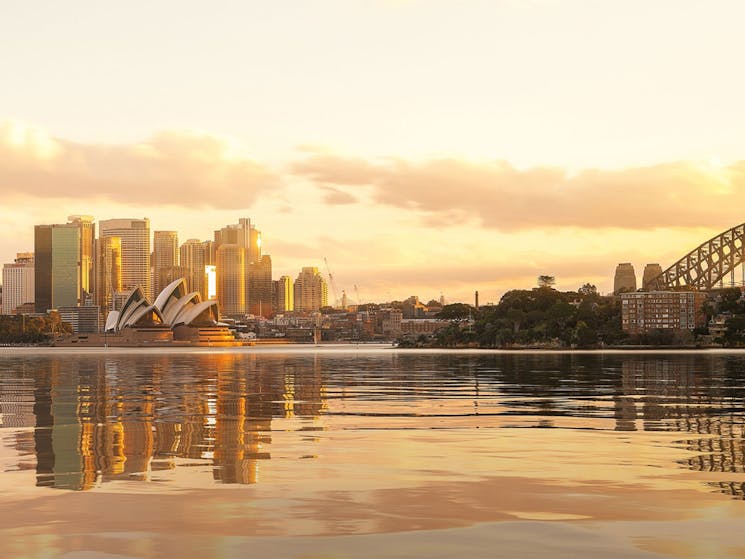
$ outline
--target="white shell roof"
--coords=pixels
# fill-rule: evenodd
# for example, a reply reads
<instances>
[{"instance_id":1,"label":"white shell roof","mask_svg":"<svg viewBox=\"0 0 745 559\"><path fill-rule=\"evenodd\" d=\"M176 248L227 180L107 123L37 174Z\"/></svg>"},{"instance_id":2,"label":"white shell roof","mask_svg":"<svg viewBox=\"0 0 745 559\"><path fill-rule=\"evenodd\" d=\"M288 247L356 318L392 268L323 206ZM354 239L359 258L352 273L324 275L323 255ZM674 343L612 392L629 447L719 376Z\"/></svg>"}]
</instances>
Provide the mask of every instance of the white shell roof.
<instances>
[{"instance_id":1,"label":"white shell roof","mask_svg":"<svg viewBox=\"0 0 745 559\"><path fill-rule=\"evenodd\" d=\"M164 325L171 327L181 324L189 325L207 310L216 324L219 319L218 304L216 300L202 301L199 292L186 293L186 282L183 277L170 283L157 297L154 304L150 304L139 286L131 291L120 311L111 311L107 316L105 330L109 332L116 332L128 327L132 327L150 311L154 312Z\"/></svg>"}]
</instances>

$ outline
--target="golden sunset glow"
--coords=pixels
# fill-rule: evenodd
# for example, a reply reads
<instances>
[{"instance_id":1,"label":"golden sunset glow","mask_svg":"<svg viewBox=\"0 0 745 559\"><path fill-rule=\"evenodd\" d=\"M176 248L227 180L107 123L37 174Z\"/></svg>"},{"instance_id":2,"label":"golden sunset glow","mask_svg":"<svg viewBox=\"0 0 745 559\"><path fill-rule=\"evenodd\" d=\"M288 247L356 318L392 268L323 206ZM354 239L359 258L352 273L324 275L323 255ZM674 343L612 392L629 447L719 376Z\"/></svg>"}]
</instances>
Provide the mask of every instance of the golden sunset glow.
<instances>
[{"instance_id":1,"label":"golden sunset glow","mask_svg":"<svg viewBox=\"0 0 745 559\"><path fill-rule=\"evenodd\" d=\"M0 257L9 263L16 252L33 249L32 224L62 221L67 214L88 214L100 219L149 216L153 229L178 231L180 238L210 239L213 230L246 215L262 226L264 252L272 254L275 275L295 275L301 267L331 262L340 288L350 292L356 284L365 300L444 295L449 301L470 299L475 288L493 302L507 289L531 286L539 273L555 275L559 289L573 289L588 281L609 292L616 262L671 264L710 236L744 221L739 202L745 189L745 164L741 138L745 81L736 71L743 40L738 24L745 12L739 1L716 2L714 7L691 1L602 3L583 0L557 2L325 0L317 3L246 3L226 9L191 2L174 11L137 3L105 13L86 1L72 10L50 3L42 13L21 3L3 9L0 64L14 82L0 93L0 220Z\"/></svg>"}]
</instances>

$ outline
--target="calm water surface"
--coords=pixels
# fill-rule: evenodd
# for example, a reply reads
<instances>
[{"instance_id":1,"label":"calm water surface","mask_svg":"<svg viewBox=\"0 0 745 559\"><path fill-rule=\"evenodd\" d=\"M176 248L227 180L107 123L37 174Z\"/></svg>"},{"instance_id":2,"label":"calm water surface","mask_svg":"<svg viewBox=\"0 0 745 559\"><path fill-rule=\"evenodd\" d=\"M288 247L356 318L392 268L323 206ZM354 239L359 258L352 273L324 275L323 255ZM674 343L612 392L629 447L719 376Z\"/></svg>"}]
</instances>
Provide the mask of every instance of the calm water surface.
<instances>
[{"instance_id":1,"label":"calm water surface","mask_svg":"<svg viewBox=\"0 0 745 559\"><path fill-rule=\"evenodd\" d=\"M745 353L533 353L423 352L350 348L201 351L44 351L0 349L0 557L63 558L380 557L745 557Z\"/></svg>"}]
</instances>

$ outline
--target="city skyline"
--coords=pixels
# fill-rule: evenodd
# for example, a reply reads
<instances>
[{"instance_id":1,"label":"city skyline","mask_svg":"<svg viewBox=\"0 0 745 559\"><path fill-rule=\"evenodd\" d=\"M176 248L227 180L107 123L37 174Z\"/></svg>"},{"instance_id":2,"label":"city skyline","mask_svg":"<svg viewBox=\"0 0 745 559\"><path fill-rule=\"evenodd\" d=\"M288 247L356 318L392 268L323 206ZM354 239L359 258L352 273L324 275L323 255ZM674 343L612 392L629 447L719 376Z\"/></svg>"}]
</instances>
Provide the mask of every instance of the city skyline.
<instances>
[{"instance_id":1,"label":"city skyline","mask_svg":"<svg viewBox=\"0 0 745 559\"><path fill-rule=\"evenodd\" d=\"M363 300L382 301L412 296L468 301L478 289L484 303L497 302L504 290L532 286L540 273L556 276L558 289L575 289L587 281L610 293L617 263L670 265L681 255L722 230L744 221L738 203L745 186L745 163L740 138L745 119L740 107L745 80L734 72L744 43L737 24L745 13L741 3L677 1L606 3L583 1L328 1L309 6L286 3L204 6L186 3L178 11L151 7L135 4L103 11L88 1L65 7L49 4L42 13L25 5L6 7L0 25L7 45L0 63L15 82L0 93L0 224L0 260L12 263L16 253L33 250L33 225L60 222L67 215L91 214L98 220L149 217L152 230L177 231L180 239L211 239L213 228L249 214L266 230L265 252L272 255L273 277L294 277L303 266L319 266L326 257L338 284L350 297L356 284ZM85 25L72 17L85 12Z\"/></svg>"}]
</instances>

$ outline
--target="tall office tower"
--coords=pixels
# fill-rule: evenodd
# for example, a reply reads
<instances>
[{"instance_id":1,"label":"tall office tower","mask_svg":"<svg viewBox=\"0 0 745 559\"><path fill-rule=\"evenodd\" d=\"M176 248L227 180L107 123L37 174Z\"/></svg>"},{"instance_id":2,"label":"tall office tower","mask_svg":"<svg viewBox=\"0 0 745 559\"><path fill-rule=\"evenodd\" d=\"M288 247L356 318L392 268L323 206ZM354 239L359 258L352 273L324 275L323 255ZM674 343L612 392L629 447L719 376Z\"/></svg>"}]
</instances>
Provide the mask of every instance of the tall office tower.
<instances>
[{"instance_id":1,"label":"tall office tower","mask_svg":"<svg viewBox=\"0 0 745 559\"><path fill-rule=\"evenodd\" d=\"M260 263L262 256L261 251L262 243L261 232L256 229L249 221L249 234L248 255L248 259L249 263Z\"/></svg>"},{"instance_id":2,"label":"tall office tower","mask_svg":"<svg viewBox=\"0 0 745 559\"><path fill-rule=\"evenodd\" d=\"M174 279L180 279L173 276L178 275L179 258L178 235L176 231L155 231L154 235L152 260L154 285L154 294L158 294Z\"/></svg>"},{"instance_id":3,"label":"tall office tower","mask_svg":"<svg viewBox=\"0 0 745 559\"><path fill-rule=\"evenodd\" d=\"M661 265L657 263L651 263L646 265L643 273L643 277L642 286L645 290L650 288L650 283L663 272Z\"/></svg>"},{"instance_id":4,"label":"tall office tower","mask_svg":"<svg viewBox=\"0 0 745 559\"><path fill-rule=\"evenodd\" d=\"M2 278L3 292L1 314L7 315L16 314L16 309L25 304L34 302L34 257L33 253L18 253L13 263L8 263L3 265Z\"/></svg>"},{"instance_id":5,"label":"tall office tower","mask_svg":"<svg viewBox=\"0 0 745 559\"><path fill-rule=\"evenodd\" d=\"M116 219L99 221L99 238L116 237L121 238L122 290L129 291L140 285L147 299L152 300L152 289L150 271L150 223L148 218L141 219Z\"/></svg>"},{"instance_id":6,"label":"tall office tower","mask_svg":"<svg viewBox=\"0 0 745 559\"><path fill-rule=\"evenodd\" d=\"M228 225L214 232L215 248L218 252L220 246L226 244L232 244L244 249L244 279L245 283L244 290L246 301L245 309L248 310L249 301L256 304L251 306L256 310L255 314L259 314L258 307L262 306L262 314L264 314L263 307L266 302L261 302L259 295L252 297L251 292L252 275L260 270L261 254L261 234L251 223L249 218L240 218L237 224ZM218 262L217 266L218 282L220 274L220 267ZM262 276L259 272L259 283L263 282ZM218 288L218 299L220 298Z\"/></svg>"},{"instance_id":7,"label":"tall office tower","mask_svg":"<svg viewBox=\"0 0 745 559\"><path fill-rule=\"evenodd\" d=\"M294 307L296 311L307 312L318 311L320 308L328 305L328 292L327 283L318 271L317 267L303 267L294 284Z\"/></svg>"},{"instance_id":8,"label":"tall office tower","mask_svg":"<svg viewBox=\"0 0 745 559\"><path fill-rule=\"evenodd\" d=\"M96 303L104 314L115 309L116 293L120 293L123 289L122 284L122 253L120 237L110 236L112 237L103 237L96 240L96 268L95 297Z\"/></svg>"},{"instance_id":9,"label":"tall office tower","mask_svg":"<svg viewBox=\"0 0 745 559\"><path fill-rule=\"evenodd\" d=\"M294 310L294 292L292 279L288 276L281 276L278 281L273 282L274 286L274 297L273 295L274 311L276 314L280 314Z\"/></svg>"},{"instance_id":10,"label":"tall office tower","mask_svg":"<svg viewBox=\"0 0 745 559\"><path fill-rule=\"evenodd\" d=\"M39 225L35 226L35 259L34 274L35 308L38 313L62 306L74 306L82 303L80 254L81 238L81 228L72 222L67 224Z\"/></svg>"},{"instance_id":11,"label":"tall office tower","mask_svg":"<svg viewBox=\"0 0 745 559\"><path fill-rule=\"evenodd\" d=\"M204 253L204 262L205 266L216 265L216 252L217 246L215 242L207 240L202 242L203 249Z\"/></svg>"},{"instance_id":12,"label":"tall office tower","mask_svg":"<svg viewBox=\"0 0 745 559\"><path fill-rule=\"evenodd\" d=\"M184 276L186 280L188 291L199 291L202 300L208 300L205 283L205 248L203 243L197 239L190 239L181 245L179 250L181 267L184 271Z\"/></svg>"},{"instance_id":13,"label":"tall office tower","mask_svg":"<svg viewBox=\"0 0 745 559\"><path fill-rule=\"evenodd\" d=\"M68 223L72 224L78 227L80 231L80 287L81 291L80 300L80 304L84 304L90 298L93 291L95 280L95 253L94 249L95 239L95 226L93 217L85 215L73 215L68 217Z\"/></svg>"},{"instance_id":14,"label":"tall office tower","mask_svg":"<svg viewBox=\"0 0 745 559\"><path fill-rule=\"evenodd\" d=\"M36 225L34 229L35 279L35 292L34 299L36 312L44 313L49 309L54 308L52 304L52 225Z\"/></svg>"},{"instance_id":15,"label":"tall office tower","mask_svg":"<svg viewBox=\"0 0 745 559\"><path fill-rule=\"evenodd\" d=\"M250 237L249 230L251 227L249 218L240 218L238 224L228 225L214 232L214 239L216 248L223 244L234 244L240 246L241 248L248 249L250 242Z\"/></svg>"},{"instance_id":16,"label":"tall office tower","mask_svg":"<svg viewBox=\"0 0 745 559\"><path fill-rule=\"evenodd\" d=\"M217 262L217 293L221 314L230 315L246 314L246 306L245 289L246 285L245 276L245 248L235 244L221 244L217 250L216 258Z\"/></svg>"},{"instance_id":17,"label":"tall office tower","mask_svg":"<svg viewBox=\"0 0 745 559\"><path fill-rule=\"evenodd\" d=\"M631 263L621 263L617 265L614 280L614 293L617 294L621 292L631 292L636 291L636 278L634 268Z\"/></svg>"},{"instance_id":18,"label":"tall office tower","mask_svg":"<svg viewBox=\"0 0 745 559\"><path fill-rule=\"evenodd\" d=\"M94 280L94 252L95 229L93 217L81 215L68 216L68 223L35 226L35 243L39 245L39 253L35 260L35 305L38 313L61 306L72 306L85 304L90 299Z\"/></svg>"},{"instance_id":19,"label":"tall office tower","mask_svg":"<svg viewBox=\"0 0 745 559\"><path fill-rule=\"evenodd\" d=\"M248 290L247 294L248 312L257 316L270 317L272 313L272 264L270 255L265 255L257 262L248 263Z\"/></svg>"}]
</instances>

